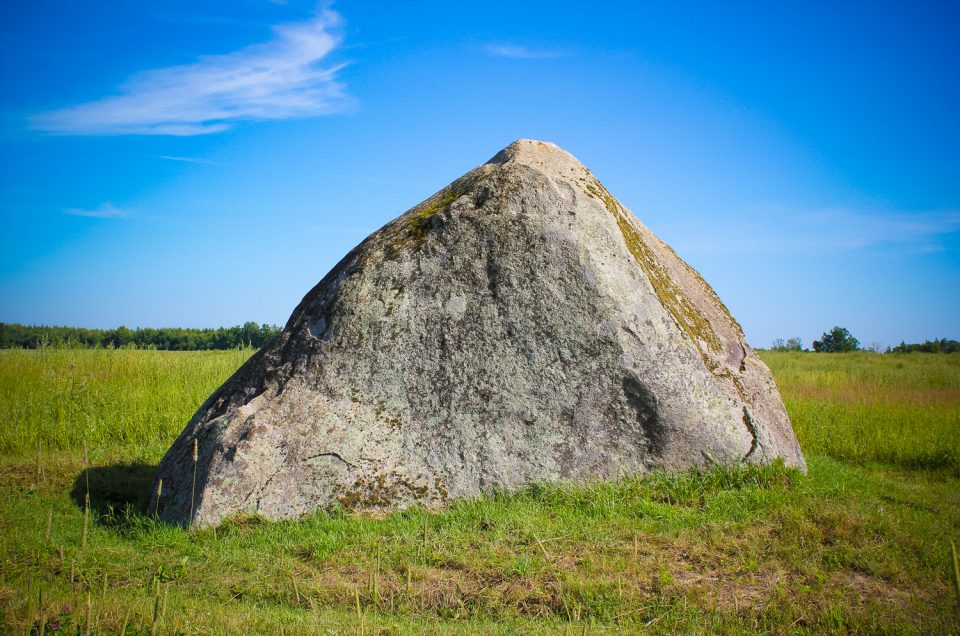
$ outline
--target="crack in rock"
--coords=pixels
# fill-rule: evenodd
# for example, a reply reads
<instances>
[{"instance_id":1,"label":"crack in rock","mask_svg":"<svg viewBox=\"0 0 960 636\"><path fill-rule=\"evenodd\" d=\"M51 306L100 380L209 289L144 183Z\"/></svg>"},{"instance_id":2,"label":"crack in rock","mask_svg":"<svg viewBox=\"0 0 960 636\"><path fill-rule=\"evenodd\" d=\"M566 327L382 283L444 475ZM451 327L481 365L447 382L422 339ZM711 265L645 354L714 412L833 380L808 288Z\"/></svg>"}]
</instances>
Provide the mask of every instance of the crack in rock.
<instances>
[{"instance_id":1,"label":"crack in rock","mask_svg":"<svg viewBox=\"0 0 960 636\"><path fill-rule=\"evenodd\" d=\"M305 458L305 460L310 460L322 457L330 457L340 461L348 467L353 468L353 465L349 462L345 460L342 456L335 452L322 452Z\"/></svg>"},{"instance_id":2,"label":"crack in rock","mask_svg":"<svg viewBox=\"0 0 960 636\"><path fill-rule=\"evenodd\" d=\"M758 431L755 423L747 408L748 407L743 407L743 421L748 431L752 435L751 447L741 460L742 462L746 462L758 448L762 448L759 442L758 435Z\"/></svg>"}]
</instances>

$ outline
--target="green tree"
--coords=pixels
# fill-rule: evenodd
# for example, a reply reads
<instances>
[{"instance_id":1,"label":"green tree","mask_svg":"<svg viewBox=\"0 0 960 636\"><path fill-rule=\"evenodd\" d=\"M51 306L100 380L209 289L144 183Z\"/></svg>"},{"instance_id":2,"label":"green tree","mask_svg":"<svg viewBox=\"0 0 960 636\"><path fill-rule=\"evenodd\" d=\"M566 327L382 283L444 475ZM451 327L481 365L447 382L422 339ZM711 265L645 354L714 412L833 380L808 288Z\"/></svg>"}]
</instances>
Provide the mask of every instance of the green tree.
<instances>
[{"instance_id":1,"label":"green tree","mask_svg":"<svg viewBox=\"0 0 960 636\"><path fill-rule=\"evenodd\" d=\"M134 339L134 332L125 326L121 326L116 329L116 334L114 344L117 348L129 345Z\"/></svg>"},{"instance_id":2,"label":"green tree","mask_svg":"<svg viewBox=\"0 0 960 636\"><path fill-rule=\"evenodd\" d=\"M836 326L828 332L823 333L820 340L813 341L813 349L817 352L832 352L834 353L856 351L860 349L859 342L846 328L840 326Z\"/></svg>"}]
</instances>

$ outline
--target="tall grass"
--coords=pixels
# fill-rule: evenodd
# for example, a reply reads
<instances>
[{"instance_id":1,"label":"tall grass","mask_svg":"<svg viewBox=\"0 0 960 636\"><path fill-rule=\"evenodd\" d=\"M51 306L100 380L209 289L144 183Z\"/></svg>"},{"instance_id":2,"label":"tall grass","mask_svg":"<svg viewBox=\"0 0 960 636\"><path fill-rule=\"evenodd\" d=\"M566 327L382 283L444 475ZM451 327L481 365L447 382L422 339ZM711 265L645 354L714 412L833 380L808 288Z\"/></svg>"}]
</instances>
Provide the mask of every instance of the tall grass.
<instances>
[{"instance_id":1,"label":"tall grass","mask_svg":"<svg viewBox=\"0 0 960 636\"><path fill-rule=\"evenodd\" d=\"M85 443L92 449L116 448L151 459L158 458L207 396L252 354L252 350L185 352L121 350L50 350L0 350L0 455L35 453L38 449L78 451ZM960 471L960 355L916 354L899 355L762 352L762 358L772 368L805 455L824 455L854 463L879 462L905 467Z\"/></svg>"},{"instance_id":2,"label":"tall grass","mask_svg":"<svg viewBox=\"0 0 960 636\"><path fill-rule=\"evenodd\" d=\"M254 352L249 349L202 352L180 352L124 350L2 350L0 357L0 456L37 451L38 445L50 450L78 450L86 443L92 450L112 447L154 451L171 443L201 403Z\"/></svg>"},{"instance_id":3,"label":"tall grass","mask_svg":"<svg viewBox=\"0 0 960 636\"><path fill-rule=\"evenodd\" d=\"M808 455L826 455L853 463L879 462L907 468L943 469L960 473L960 355L929 354L881 355L868 353L822 354L787 352L763 352L762 356L773 371L803 450Z\"/></svg>"},{"instance_id":4,"label":"tall grass","mask_svg":"<svg viewBox=\"0 0 960 636\"><path fill-rule=\"evenodd\" d=\"M0 351L0 633L38 633L54 621L69 634L93 625L94 633L118 633L128 625L138 633L527 633L949 633L957 631L950 541L960 526L960 479L956 479L960 356L763 354L778 380L811 469L807 478L780 465L724 467L678 475L659 474L586 485L537 485L518 492L455 502L442 512L415 507L379 518L338 510L320 511L300 521L270 523L258 518L233 518L216 528L188 531L163 524L145 512L158 459L201 402L253 352L47 351Z\"/></svg>"}]
</instances>

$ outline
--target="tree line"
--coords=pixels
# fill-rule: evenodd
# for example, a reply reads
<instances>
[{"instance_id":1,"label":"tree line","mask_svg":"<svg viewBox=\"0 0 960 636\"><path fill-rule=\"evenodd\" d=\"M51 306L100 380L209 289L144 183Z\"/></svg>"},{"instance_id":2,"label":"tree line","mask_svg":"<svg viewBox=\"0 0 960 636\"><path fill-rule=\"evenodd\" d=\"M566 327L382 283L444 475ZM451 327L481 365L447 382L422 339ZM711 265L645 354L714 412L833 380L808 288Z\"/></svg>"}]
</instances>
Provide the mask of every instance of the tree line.
<instances>
[{"instance_id":1,"label":"tree line","mask_svg":"<svg viewBox=\"0 0 960 636\"><path fill-rule=\"evenodd\" d=\"M58 326L40 326L0 323L0 348L18 348L33 349L47 347L78 348L129 348L184 351L233 349L243 347L261 348L281 331L280 326L247 322L241 326L199 329L193 328L142 328L132 329L122 326L115 329L93 329Z\"/></svg>"},{"instance_id":2,"label":"tree line","mask_svg":"<svg viewBox=\"0 0 960 636\"><path fill-rule=\"evenodd\" d=\"M908 353L917 352L940 353L956 353L960 352L960 341L942 338L942 339L927 340L923 343L918 343L908 344L903 341L898 345L889 350L894 353Z\"/></svg>"},{"instance_id":3,"label":"tree line","mask_svg":"<svg viewBox=\"0 0 960 636\"><path fill-rule=\"evenodd\" d=\"M845 327L837 326L828 331L823 333L820 339L813 342L813 351L818 352L838 353L862 350L859 342ZM903 341L895 347L887 347L882 353L911 353L916 352L939 353L955 353L960 352L960 341L941 338L918 343L907 344ZM790 338L786 340L778 338L771 344L771 349L775 351L806 351L800 338ZM866 349L880 354L881 351L879 344Z\"/></svg>"},{"instance_id":4,"label":"tree line","mask_svg":"<svg viewBox=\"0 0 960 636\"><path fill-rule=\"evenodd\" d=\"M36 326L4 323L0 322L0 348L16 348L33 349L45 347L80 348L128 348L185 351L204 350L222 350L243 347L261 348L282 330L279 326L249 322L229 328L142 328L132 329L122 326L115 329L93 329L58 326ZM822 334L821 338L812 344L815 352L844 352L861 350L860 343L846 328L838 326ZM884 353L908 353L917 352L940 353L960 353L960 341L941 338L913 344L902 342L894 347L885 349ZM806 351L800 338L775 339L770 348L775 351Z\"/></svg>"}]
</instances>

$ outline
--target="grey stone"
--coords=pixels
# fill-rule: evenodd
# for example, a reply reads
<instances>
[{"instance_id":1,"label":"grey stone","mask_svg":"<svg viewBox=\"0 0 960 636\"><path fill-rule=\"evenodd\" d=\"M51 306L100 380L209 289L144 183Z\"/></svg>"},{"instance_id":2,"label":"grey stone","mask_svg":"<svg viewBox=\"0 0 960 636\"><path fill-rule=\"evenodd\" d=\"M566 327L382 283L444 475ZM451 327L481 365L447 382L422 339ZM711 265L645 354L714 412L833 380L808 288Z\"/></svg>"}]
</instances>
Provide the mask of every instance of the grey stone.
<instances>
[{"instance_id":1,"label":"grey stone","mask_svg":"<svg viewBox=\"0 0 960 636\"><path fill-rule=\"evenodd\" d=\"M740 327L705 281L612 196L574 157L552 144L522 139L371 235L353 250L304 297L279 336L255 355L201 406L159 465L162 495L151 504L162 517L175 523L209 525L238 513L257 513L272 519L295 518L334 504L361 509L385 509L417 502L428 506L537 482L594 480L661 469L673 471L714 463L769 462L777 458L805 471L804 460L770 372L746 344ZM199 449L195 492L193 485L193 440Z\"/></svg>"}]
</instances>

